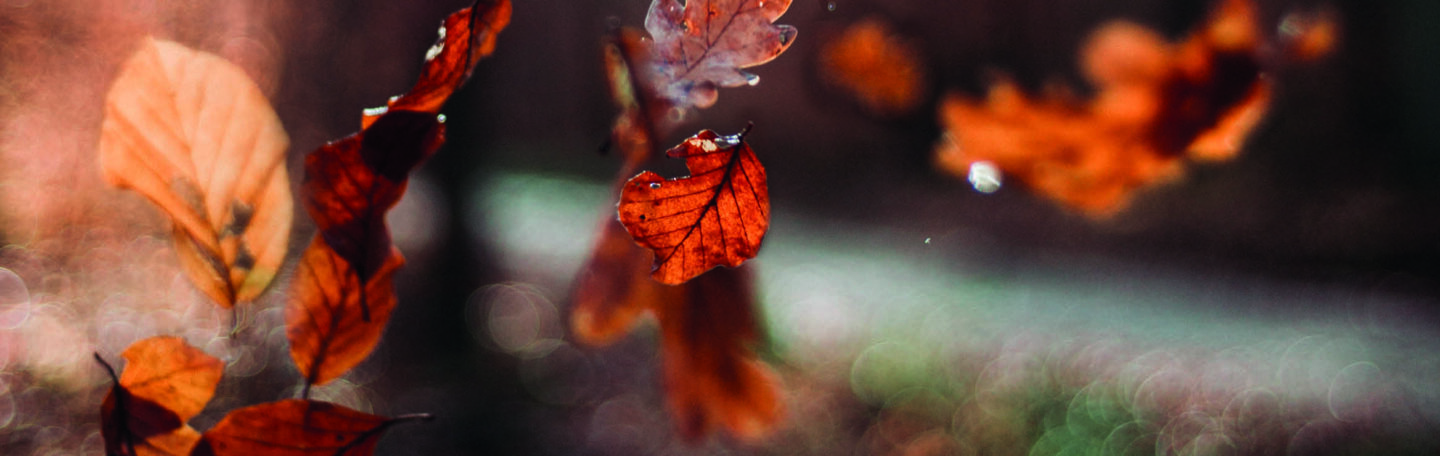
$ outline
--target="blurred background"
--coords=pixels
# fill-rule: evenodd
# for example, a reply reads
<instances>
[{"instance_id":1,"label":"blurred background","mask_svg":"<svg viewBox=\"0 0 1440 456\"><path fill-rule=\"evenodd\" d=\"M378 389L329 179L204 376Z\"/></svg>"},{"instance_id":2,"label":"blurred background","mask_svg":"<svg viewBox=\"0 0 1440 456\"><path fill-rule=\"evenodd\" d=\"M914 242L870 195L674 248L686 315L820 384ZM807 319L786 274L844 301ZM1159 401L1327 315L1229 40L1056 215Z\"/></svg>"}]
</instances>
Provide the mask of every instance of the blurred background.
<instances>
[{"instance_id":1,"label":"blurred background","mask_svg":"<svg viewBox=\"0 0 1440 456\"><path fill-rule=\"evenodd\" d=\"M570 286L603 218L612 217L618 154L601 150L616 114L601 67L600 37L617 25L640 27L649 4L643 0L519 0L495 51L446 107L449 142L417 172L389 223L408 262L398 275L399 306L378 351L344 379L314 390L315 397L386 415L429 411L439 419L390 429L378 452L389 455L488 454L1432 454L1440 445L1440 141L1439 4L1425 0L1360 1L1260 0L1261 24L1275 30L1290 13L1324 7L1335 12L1340 32L1332 52L1314 61L1273 66L1274 102L1234 160L1189 166L1178 180L1143 189L1123 212L1097 221L1007 181L989 195L933 165L942 132L936 101L949 92L979 97L998 71L1036 92L1057 81L1087 91L1075 55L1088 33L1111 19L1132 20L1178 41L1205 16L1207 1L1143 0L796 1L779 21L799 29L798 41L775 61L752 69L762 80L753 87L722 89L715 107L689 113L667 146L705 127L729 134L755 122L748 140L768 169L774 220L754 268L768 340L760 352L782 376L788 418L784 428L757 445L718 435L694 444L676 439L664 402L653 325L603 349L573 344L566 327ZM209 409L191 424L203 431L232 408L296 395L300 382L285 347L279 291L246 308L241 336L224 338L231 318L195 291L177 267L164 218L139 196L104 187L95 160L105 90L139 37L150 32L226 58L246 69L271 99L291 138L290 171L297 185L304 153L359 129L360 112L410 88L440 20L467 1L285 1L0 0L0 454L103 454L97 409L110 382L90 353L115 360L129 343L154 334L177 334L227 361L226 377ZM914 84L904 108L877 108L830 73L825 52L856 23L876 24L912 58ZM291 251L307 243L314 226L298 215ZM681 163L655 163L662 175L683 175Z\"/></svg>"}]
</instances>

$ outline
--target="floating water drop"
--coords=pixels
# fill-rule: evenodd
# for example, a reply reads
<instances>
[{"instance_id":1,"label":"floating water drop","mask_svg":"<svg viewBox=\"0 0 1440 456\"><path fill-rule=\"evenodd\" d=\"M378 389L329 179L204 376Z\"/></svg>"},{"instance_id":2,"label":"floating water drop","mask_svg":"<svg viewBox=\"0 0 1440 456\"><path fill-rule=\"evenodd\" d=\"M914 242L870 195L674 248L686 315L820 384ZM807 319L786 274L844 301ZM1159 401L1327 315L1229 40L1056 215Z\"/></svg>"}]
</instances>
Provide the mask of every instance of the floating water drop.
<instances>
[{"instance_id":1,"label":"floating water drop","mask_svg":"<svg viewBox=\"0 0 1440 456\"><path fill-rule=\"evenodd\" d=\"M832 1L826 3L826 8L828 11L833 12L836 10L836 2Z\"/></svg>"},{"instance_id":2,"label":"floating water drop","mask_svg":"<svg viewBox=\"0 0 1440 456\"><path fill-rule=\"evenodd\" d=\"M757 75L749 73L744 73L745 81L747 85L752 86L757 85L760 81L760 77Z\"/></svg>"},{"instance_id":3,"label":"floating water drop","mask_svg":"<svg viewBox=\"0 0 1440 456\"><path fill-rule=\"evenodd\" d=\"M979 192L989 194L999 190L1002 186L1002 173L993 163L985 161L980 161L971 164L968 175L968 179L974 189Z\"/></svg>"}]
</instances>

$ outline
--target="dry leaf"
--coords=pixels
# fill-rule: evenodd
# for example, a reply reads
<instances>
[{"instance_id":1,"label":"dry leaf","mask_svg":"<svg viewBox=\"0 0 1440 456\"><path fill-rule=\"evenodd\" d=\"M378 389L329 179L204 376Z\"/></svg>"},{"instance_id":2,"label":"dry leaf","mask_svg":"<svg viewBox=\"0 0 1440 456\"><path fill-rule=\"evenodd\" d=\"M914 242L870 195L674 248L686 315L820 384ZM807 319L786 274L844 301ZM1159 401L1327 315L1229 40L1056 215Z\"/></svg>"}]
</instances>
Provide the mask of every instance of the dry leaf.
<instances>
[{"instance_id":1,"label":"dry leaf","mask_svg":"<svg viewBox=\"0 0 1440 456\"><path fill-rule=\"evenodd\" d=\"M185 423L203 410L213 395L222 375L223 363L175 337L159 336L137 341L121 355L127 360L127 365L102 404L102 431L108 454L135 455L186 455L199 439L199 434Z\"/></svg>"},{"instance_id":2,"label":"dry leaf","mask_svg":"<svg viewBox=\"0 0 1440 456\"><path fill-rule=\"evenodd\" d=\"M233 410L213 428L204 433L202 440L193 454L197 456L244 455L289 456L360 456L373 454L381 434L390 426L399 422L415 419L430 419L426 416L390 418L368 414L325 402L296 399L290 399Z\"/></svg>"},{"instance_id":3,"label":"dry leaf","mask_svg":"<svg viewBox=\"0 0 1440 456\"><path fill-rule=\"evenodd\" d=\"M391 246L390 254L366 282L362 282L352 266L333 250L323 245L324 237L316 237L305 251L296 277L290 304L285 308L286 324L291 356L308 384L324 384L342 375L365 359L378 343L386 323L396 303L391 276L404 262L398 251Z\"/></svg>"},{"instance_id":4,"label":"dry leaf","mask_svg":"<svg viewBox=\"0 0 1440 456\"><path fill-rule=\"evenodd\" d=\"M677 106L705 108L715 103L717 87L733 87L758 83L758 76L740 70L768 62L776 57L792 44L798 32L793 26L772 24L789 8L791 0L689 0L683 4L678 0L653 0L645 21L645 27L654 41L652 50L655 92Z\"/></svg>"},{"instance_id":5,"label":"dry leaf","mask_svg":"<svg viewBox=\"0 0 1440 456\"><path fill-rule=\"evenodd\" d=\"M196 286L224 307L255 299L272 280L284 258L292 219L292 201L285 164L288 137L263 94L241 69L216 56L192 50L176 43L147 38L124 66L107 96L99 148L102 172L110 183L142 193L171 217L176 248L186 272Z\"/></svg>"},{"instance_id":6,"label":"dry leaf","mask_svg":"<svg viewBox=\"0 0 1440 456\"><path fill-rule=\"evenodd\" d=\"M735 136L721 136L710 130L704 130L666 152L670 158L684 158L691 176L667 180L652 172L645 172L629 180L623 188L618 209L621 222L640 245L655 252L653 277L664 284L680 284L716 266L735 267L756 255L769 225L769 201L765 170L744 138L749 131L749 127Z\"/></svg>"}]
</instances>

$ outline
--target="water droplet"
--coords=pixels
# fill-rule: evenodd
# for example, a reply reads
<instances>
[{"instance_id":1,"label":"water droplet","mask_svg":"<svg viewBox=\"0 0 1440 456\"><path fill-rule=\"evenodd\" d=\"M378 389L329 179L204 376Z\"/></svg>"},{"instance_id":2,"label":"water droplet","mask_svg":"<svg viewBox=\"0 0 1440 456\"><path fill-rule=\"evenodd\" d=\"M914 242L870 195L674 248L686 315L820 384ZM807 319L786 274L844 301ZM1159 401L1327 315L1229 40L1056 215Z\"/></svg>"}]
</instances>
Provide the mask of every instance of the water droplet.
<instances>
[{"instance_id":1,"label":"water droplet","mask_svg":"<svg viewBox=\"0 0 1440 456\"><path fill-rule=\"evenodd\" d=\"M791 43L797 35L798 33L797 29L792 26L786 25L779 25L780 31L780 35L779 37L781 45L787 45Z\"/></svg>"},{"instance_id":2,"label":"water droplet","mask_svg":"<svg viewBox=\"0 0 1440 456\"><path fill-rule=\"evenodd\" d=\"M977 191L988 194L998 191L1002 186L1002 173L993 163L985 161L980 161L971 164L969 170L968 179L973 188Z\"/></svg>"},{"instance_id":3,"label":"water droplet","mask_svg":"<svg viewBox=\"0 0 1440 456\"><path fill-rule=\"evenodd\" d=\"M760 77L757 75L749 73L743 73L747 85L752 86L757 85L760 81Z\"/></svg>"},{"instance_id":4,"label":"water droplet","mask_svg":"<svg viewBox=\"0 0 1440 456\"><path fill-rule=\"evenodd\" d=\"M931 244L932 238L928 237L924 239L924 243L927 244Z\"/></svg>"},{"instance_id":5,"label":"water droplet","mask_svg":"<svg viewBox=\"0 0 1440 456\"><path fill-rule=\"evenodd\" d=\"M661 184L657 182L653 182L649 184L649 188L653 190L654 189L659 189L661 188Z\"/></svg>"},{"instance_id":6,"label":"water droplet","mask_svg":"<svg viewBox=\"0 0 1440 456\"><path fill-rule=\"evenodd\" d=\"M831 1L826 3L826 9L831 12L835 11L837 6L835 1Z\"/></svg>"}]
</instances>

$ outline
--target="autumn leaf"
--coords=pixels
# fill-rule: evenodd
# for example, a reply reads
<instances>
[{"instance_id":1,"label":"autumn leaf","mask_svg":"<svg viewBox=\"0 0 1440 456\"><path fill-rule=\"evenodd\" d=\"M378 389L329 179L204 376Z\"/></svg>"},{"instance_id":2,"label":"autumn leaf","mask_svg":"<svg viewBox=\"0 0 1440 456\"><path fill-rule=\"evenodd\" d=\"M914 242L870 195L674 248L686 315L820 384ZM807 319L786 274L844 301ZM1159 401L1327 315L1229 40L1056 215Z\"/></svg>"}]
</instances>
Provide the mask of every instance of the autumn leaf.
<instances>
[{"instance_id":1,"label":"autumn leaf","mask_svg":"<svg viewBox=\"0 0 1440 456\"><path fill-rule=\"evenodd\" d=\"M652 172L641 173L628 181L622 191L618 211L620 220L638 244L655 252L653 278L665 284L680 284L716 266L735 267L756 255L769 225L769 202L765 171L744 138L750 130L749 126L735 136L721 136L710 130L704 130L666 152L668 157L685 159L691 176L667 180Z\"/></svg>"},{"instance_id":2,"label":"autumn leaf","mask_svg":"<svg viewBox=\"0 0 1440 456\"><path fill-rule=\"evenodd\" d=\"M122 353L128 364L117 380L113 370L97 353L96 358L110 373L115 382L102 405L102 432L108 455L187 455L201 436L185 423L203 410L213 395L222 375L223 363L176 337L158 336L136 342Z\"/></svg>"},{"instance_id":3,"label":"autumn leaf","mask_svg":"<svg viewBox=\"0 0 1440 456\"><path fill-rule=\"evenodd\" d=\"M303 254L286 313L292 357L306 379L306 387L334 380L366 357L376 345L396 301L391 277L404 261L393 243L384 216L403 196L410 173L444 143L444 123L437 111L468 77L477 61L494 51L495 35L509 22L509 0L479 1L448 16L442 25L439 39L427 54L420 80L408 93L392 98L385 108L368 110L362 116L362 131L320 147L306 157L302 202L320 231Z\"/></svg>"},{"instance_id":4,"label":"autumn leaf","mask_svg":"<svg viewBox=\"0 0 1440 456\"><path fill-rule=\"evenodd\" d=\"M577 278L571 313L571 329L579 340L590 345L607 345L629 332L639 318L664 302L673 301L684 295L681 287L669 286L656 281L650 277L653 255L647 250L636 245L623 226L611 216L604 221L590 258L582 268Z\"/></svg>"},{"instance_id":5,"label":"autumn leaf","mask_svg":"<svg viewBox=\"0 0 1440 456\"><path fill-rule=\"evenodd\" d=\"M1179 177L1185 160L1222 160L1232 158L1268 107L1271 94L1270 83L1261 77L1261 38L1255 6L1247 0L1222 0L1206 22L1181 43L1170 44L1158 33L1135 24L1116 22L1100 27L1081 51L1084 72L1098 89L1093 99L1082 101L1064 89L1052 90L1048 96L1037 98L1026 95L1009 79L994 84L983 101L952 94L942 101L939 117L949 132L935 153L940 168L965 176L977 162L993 166L1037 192L1093 216L1106 216L1123 208L1137 190Z\"/></svg>"},{"instance_id":6,"label":"autumn leaf","mask_svg":"<svg viewBox=\"0 0 1440 456\"><path fill-rule=\"evenodd\" d=\"M753 283L747 269L720 268L703 274L680 287L681 298L664 300L654 311L660 323L662 343L662 360L669 403L682 435L693 440L718 427L723 427L736 436L746 440L757 440L775 429L783 415L778 380L774 372L756 359L751 346L758 342Z\"/></svg>"},{"instance_id":7,"label":"autumn leaf","mask_svg":"<svg viewBox=\"0 0 1440 456\"><path fill-rule=\"evenodd\" d=\"M718 87L733 87L756 84L760 77L740 70L768 62L787 49L793 42L797 32L793 26L772 24L789 8L791 0L689 0L683 4L678 0L653 0L645 20L645 27L653 40L652 55L654 72L653 91L677 106L705 108L714 104Z\"/></svg>"},{"instance_id":8,"label":"autumn leaf","mask_svg":"<svg viewBox=\"0 0 1440 456\"><path fill-rule=\"evenodd\" d=\"M368 414L325 402L297 399L289 399L233 410L211 429L205 432L201 441L193 454L197 456L246 455L266 455L270 456L343 455L356 456L373 454L381 434L392 425L407 421L431 419L427 414L390 418Z\"/></svg>"},{"instance_id":9,"label":"autumn leaf","mask_svg":"<svg viewBox=\"0 0 1440 456\"><path fill-rule=\"evenodd\" d=\"M111 184L140 192L171 217L175 246L187 275L198 288L224 307L255 299L273 279L285 255L292 218L292 200L284 161L289 140L265 96L240 68L218 57L171 42L146 38L137 52L127 60L107 95L99 149L100 169Z\"/></svg>"},{"instance_id":10,"label":"autumn leaf","mask_svg":"<svg viewBox=\"0 0 1440 456\"><path fill-rule=\"evenodd\" d=\"M323 384L340 376L364 360L377 344L396 302L391 277L405 261L393 246L386 260L367 282L361 282L349 263L340 258L335 250L324 247L324 237L316 237L301 259L300 269L295 278L295 293L285 311L286 324L291 356L308 384ZM367 315L361 309L368 309Z\"/></svg>"}]
</instances>

